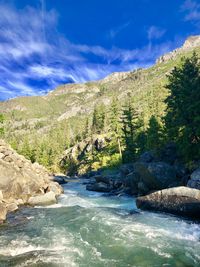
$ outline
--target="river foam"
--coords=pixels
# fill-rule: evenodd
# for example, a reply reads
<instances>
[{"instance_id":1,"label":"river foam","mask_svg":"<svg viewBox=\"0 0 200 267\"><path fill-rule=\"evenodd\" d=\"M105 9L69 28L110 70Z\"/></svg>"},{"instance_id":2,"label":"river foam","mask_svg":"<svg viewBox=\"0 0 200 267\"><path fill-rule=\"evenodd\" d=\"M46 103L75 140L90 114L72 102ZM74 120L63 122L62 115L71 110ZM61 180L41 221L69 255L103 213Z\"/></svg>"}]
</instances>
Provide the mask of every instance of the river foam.
<instances>
[{"instance_id":1,"label":"river foam","mask_svg":"<svg viewBox=\"0 0 200 267\"><path fill-rule=\"evenodd\" d=\"M65 187L65 193L59 199L59 203L48 207L41 207L25 209L16 213L17 223L9 222L8 226L5 226L0 233L0 266L37 266L44 267L48 266L85 267L126 267L167 266L175 267L190 266L199 267L200 257L199 258L200 244L200 225L196 223L178 218L170 215L147 212L141 212L136 209L134 199L130 197L109 197L101 193L90 192L85 190L85 185L78 183L68 183Z\"/></svg>"}]
</instances>

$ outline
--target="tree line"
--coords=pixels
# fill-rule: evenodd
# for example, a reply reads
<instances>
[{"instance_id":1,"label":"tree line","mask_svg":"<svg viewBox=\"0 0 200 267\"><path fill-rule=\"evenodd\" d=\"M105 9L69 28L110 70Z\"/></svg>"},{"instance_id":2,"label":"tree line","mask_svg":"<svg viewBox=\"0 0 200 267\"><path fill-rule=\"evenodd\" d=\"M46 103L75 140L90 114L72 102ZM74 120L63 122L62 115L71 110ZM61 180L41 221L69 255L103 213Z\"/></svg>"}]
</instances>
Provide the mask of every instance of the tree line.
<instances>
[{"instance_id":1,"label":"tree line","mask_svg":"<svg viewBox=\"0 0 200 267\"><path fill-rule=\"evenodd\" d=\"M109 146L103 154L93 155L94 161L106 156L107 162L112 157L121 160L118 162L130 162L135 160L143 152L149 150L155 150L158 154L162 147L169 142L176 144L180 157L185 161L199 160L200 156L200 61L195 52L192 57L182 59L180 64L173 69L167 76L167 82L165 88L167 92L167 97L160 95L160 88L153 88L141 101L146 104L141 108L133 96L129 92L125 100L114 97L110 105L99 104L95 106L93 113L80 120L76 118L79 122L75 121L65 121L60 125L52 129L40 139L37 135L26 136L22 138L14 133L11 134L9 140L17 151L29 158L32 162L36 161L55 171L59 171L59 160L64 150L85 139L91 138L95 135L100 135L105 134L111 137L111 141ZM0 135L2 136L4 131L3 126L3 115L0 114Z\"/></svg>"}]
</instances>

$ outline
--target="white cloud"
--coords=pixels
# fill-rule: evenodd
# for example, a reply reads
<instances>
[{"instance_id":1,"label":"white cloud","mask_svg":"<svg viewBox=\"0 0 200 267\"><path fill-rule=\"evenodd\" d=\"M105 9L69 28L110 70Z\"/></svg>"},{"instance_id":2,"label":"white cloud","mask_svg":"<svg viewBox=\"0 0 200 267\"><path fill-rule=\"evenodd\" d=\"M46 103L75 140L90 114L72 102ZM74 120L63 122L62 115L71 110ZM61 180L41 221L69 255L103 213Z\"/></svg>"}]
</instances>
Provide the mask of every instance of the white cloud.
<instances>
[{"instance_id":1,"label":"white cloud","mask_svg":"<svg viewBox=\"0 0 200 267\"><path fill-rule=\"evenodd\" d=\"M70 80L76 83L100 79L115 71L127 71L133 68L149 66L160 55L174 48L174 43L170 42L162 44L158 46L150 47L148 44L142 48L138 49L123 49L116 47L108 49L98 45L92 46L85 44L74 44L60 34L56 29L58 16L54 9L45 13L44 2L42 0L43 6L42 11L29 7L21 10L17 10L12 6L4 5L0 5L0 69L1 73L0 80L0 99L12 96L42 94L45 90L50 90L60 84ZM152 26L149 35L152 38L158 38L165 33L163 29ZM130 24L126 23L120 27L116 28L112 34L115 35ZM98 59L94 61L89 61L90 53ZM40 81L45 81L42 87Z\"/></svg>"}]
</instances>

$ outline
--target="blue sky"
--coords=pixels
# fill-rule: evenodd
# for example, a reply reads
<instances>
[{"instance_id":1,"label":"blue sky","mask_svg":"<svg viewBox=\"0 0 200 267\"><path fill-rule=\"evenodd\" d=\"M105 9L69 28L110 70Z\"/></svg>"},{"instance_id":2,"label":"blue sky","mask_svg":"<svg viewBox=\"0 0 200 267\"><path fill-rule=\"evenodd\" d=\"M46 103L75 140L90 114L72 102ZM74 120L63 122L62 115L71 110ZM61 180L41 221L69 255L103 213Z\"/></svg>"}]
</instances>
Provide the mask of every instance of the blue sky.
<instances>
[{"instance_id":1,"label":"blue sky","mask_svg":"<svg viewBox=\"0 0 200 267\"><path fill-rule=\"evenodd\" d=\"M188 36L199 34L200 30L200 0L70 0L0 0L0 100L4 100L18 96L29 95L41 95L53 89L59 84L71 82L83 82L100 79L115 71L125 71L152 65L159 56L181 45Z\"/></svg>"}]
</instances>

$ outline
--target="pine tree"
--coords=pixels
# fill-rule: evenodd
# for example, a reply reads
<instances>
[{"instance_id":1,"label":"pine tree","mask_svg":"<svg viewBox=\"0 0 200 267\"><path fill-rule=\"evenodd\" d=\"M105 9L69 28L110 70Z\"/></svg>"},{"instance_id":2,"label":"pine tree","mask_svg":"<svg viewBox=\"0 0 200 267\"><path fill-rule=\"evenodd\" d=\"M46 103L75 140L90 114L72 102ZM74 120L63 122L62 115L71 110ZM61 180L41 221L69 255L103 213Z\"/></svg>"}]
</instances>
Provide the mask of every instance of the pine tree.
<instances>
[{"instance_id":1,"label":"pine tree","mask_svg":"<svg viewBox=\"0 0 200 267\"><path fill-rule=\"evenodd\" d=\"M121 143L120 138L120 110L119 103L116 98L114 98L111 105L110 114L110 130L113 132L117 142L118 147L118 151L121 157L122 157Z\"/></svg>"},{"instance_id":2,"label":"pine tree","mask_svg":"<svg viewBox=\"0 0 200 267\"><path fill-rule=\"evenodd\" d=\"M92 132L93 134L98 133L100 133L104 131L106 125L105 121L106 123L106 113L105 106L103 105L99 105L101 106L95 107L93 114L92 123Z\"/></svg>"},{"instance_id":3,"label":"pine tree","mask_svg":"<svg viewBox=\"0 0 200 267\"><path fill-rule=\"evenodd\" d=\"M167 108L167 113L165 117L165 123L168 134L169 139L173 140L177 143L181 153L186 159L198 159L200 156L200 65L199 60L195 54L190 58L182 59L182 64L179 66L174 68L171 73L168 77L168 83L166 87L170 93L166 100Z\"/></svg>"},{"instance_id":4,"label":"pine tree","mask_svg":"<svg viewBox=\"0 0 200 267\"><path fill-rule=\"evenodd\" d=\"M134 108L133 108L131 100L129 99L126 104L122 111L121 121L122 125L122 131L123 133L122 138L124 145L124 149L122 154L122 158L123 162L127 162L135 159L137 150L136 143L136 139L138 127L138 114Z\"/></svg>"},{"instance_id":5,"label":"pine tree","mask_svg":"<svg viewBox=\"0 0 200 267\"><path fill-rule=\"evenodd\" d=\"M152 149L158 151L156 150L160 149L162 142L162 129L160 124L156 116L152 116L149 121L149 127L147 128L146 135L146 142L147 142L146 147L149 151L150 150Z\"/></svg>"}]
</instances>

